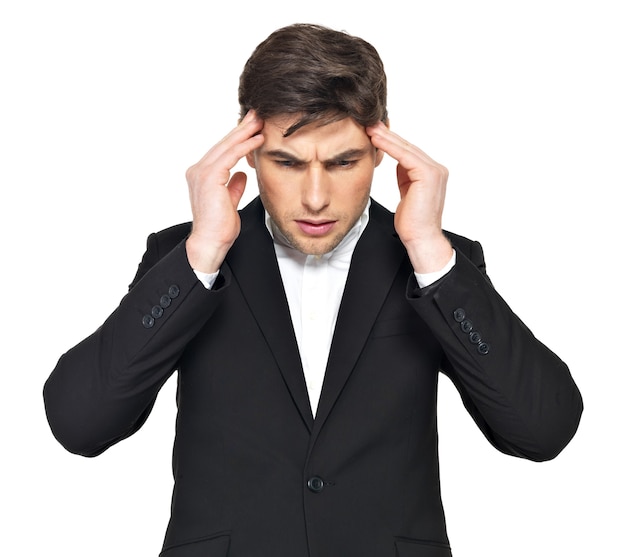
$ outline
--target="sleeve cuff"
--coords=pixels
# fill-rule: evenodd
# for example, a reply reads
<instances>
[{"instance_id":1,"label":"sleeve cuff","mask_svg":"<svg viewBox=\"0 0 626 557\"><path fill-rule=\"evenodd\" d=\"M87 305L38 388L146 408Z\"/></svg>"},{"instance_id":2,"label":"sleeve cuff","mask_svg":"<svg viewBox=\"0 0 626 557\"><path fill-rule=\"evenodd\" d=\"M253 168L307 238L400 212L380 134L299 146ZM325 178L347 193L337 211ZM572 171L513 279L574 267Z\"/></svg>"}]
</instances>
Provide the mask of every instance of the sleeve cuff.
<instances>
[{"instance_id":1,"label":"sleeve cuff","mask_svg":"<svg viewBox=\"0 0 626 557\"><path fill-rule=\"evenodd\" d=\"M219 271L214 273L206 273L192 269L200 281L206 289L211 290L219 274Z\"/></svg>"},{"instance_id":2,"label":"sleeve cuff","mask_svg":"<svg viewBox=\"0 0 626 557\"><path fill-rule=\"evenodd\" d=\"M456 262L456 250L454 250L451 258L444 268L438 271L427 273L419 273L415 272L415 277L420 288L424 288L431 285L444 276L453 268Z\"/></svg>"}]
</instances>

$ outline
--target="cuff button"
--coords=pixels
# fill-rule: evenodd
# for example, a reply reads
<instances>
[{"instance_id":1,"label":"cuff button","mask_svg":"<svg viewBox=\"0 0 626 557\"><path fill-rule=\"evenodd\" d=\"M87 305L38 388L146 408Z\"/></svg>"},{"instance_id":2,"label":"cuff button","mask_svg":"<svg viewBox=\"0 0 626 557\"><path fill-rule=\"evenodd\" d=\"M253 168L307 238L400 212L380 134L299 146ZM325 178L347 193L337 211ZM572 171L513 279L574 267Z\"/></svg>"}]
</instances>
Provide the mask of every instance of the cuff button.
<instances>
[{"instance_id":1,"label":"cuff button","mask_svg":"<svg viewBox=\"0 0 626 557\"><path fill-rule=\"evenodd\" d=\"M478 331L474 331L469 334L469 339L472 344L478 344L482 341L481 336L479 332Z\"/></svg>"},{"instance_id":2,"label":"cuff button","mask_svg":"<svg viewBox=\"0 0 626 557\"><path fill-rule=\"evenodd\" d=\"M454 311L453 315L455 320L456 321L460 323L464 320L466 316L466 311L462 308L458 308Z\"/></svg>"},{"instance_id":3,"label":"cuff button","mask_svg":"<svg viewBox=\"0 0 626 557\"><path fill-rule=\"evenodd\" d=\"M147 315L147 314L143 316L142 321L142 325L147 329L152 328L154 325L155 321L154 317L151 316L153 315Z\"/></svg>"}]
</instances>

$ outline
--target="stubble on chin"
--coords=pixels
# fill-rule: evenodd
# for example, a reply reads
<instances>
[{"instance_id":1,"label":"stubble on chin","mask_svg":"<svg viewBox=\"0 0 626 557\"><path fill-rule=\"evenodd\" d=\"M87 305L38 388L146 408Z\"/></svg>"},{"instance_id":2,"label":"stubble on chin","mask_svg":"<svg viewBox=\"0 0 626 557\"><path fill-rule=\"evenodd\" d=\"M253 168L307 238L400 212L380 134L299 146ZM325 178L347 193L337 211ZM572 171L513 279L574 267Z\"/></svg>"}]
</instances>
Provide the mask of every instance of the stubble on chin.
<instances>
[{"instance_id":1,"label":"stubble on chin","mask_svg":"<svg viewBox=\"0 0 626 557\"><path fill-rule=\"evenodd\" d=\"M291 234L283 234L290 244L290 245L302 253L306 255L321 256L334 250L341 242L345 236L345 234L339 234L330 238L304 239L298 238Z\"/></svg>"},{"instance_id":2,"label":"stubble on chin","mask_svg":"<svg viewBox=\"0 0 626 557\"><path fill-rule=\"evenodd\" d=\"M283 224L283 222L293 223L297 220L306 220L307 216L290 217L280 221L276 219L270 214L273 224L280 232L293 248L306 255L322 256L334 250L342 241L355 224L358 218L347 226L345 230L339 231L324 237L308 237L302 233L300 234L288 229ZM345 221L340 217L332 217L338 224Z\"/></svg>"}]
</instances>

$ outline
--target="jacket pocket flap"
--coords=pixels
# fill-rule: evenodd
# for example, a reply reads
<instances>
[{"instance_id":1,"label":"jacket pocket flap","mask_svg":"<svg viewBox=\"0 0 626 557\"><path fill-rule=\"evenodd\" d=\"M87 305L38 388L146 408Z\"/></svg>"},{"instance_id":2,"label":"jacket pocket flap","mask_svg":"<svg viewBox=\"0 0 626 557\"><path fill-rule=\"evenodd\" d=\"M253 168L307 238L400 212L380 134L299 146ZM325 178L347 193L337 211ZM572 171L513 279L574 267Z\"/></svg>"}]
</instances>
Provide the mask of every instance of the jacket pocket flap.
<instances>
[{"instance_id":1,"label":"jacket pocket flap","mask_svg":"<svg viewBox=\"0 0 626 557\"><path fill-rule=\"evenodd\" d=\"M429 541L425 541L405 539L397 539L395 543L396 547L396 557L452 557L451 548L446 544Z\"/></svg>"},{"instance_id":2,"label":"jacket pocket flap","mask_svg":"<svg viewBox=\"0 0 626 557\"><path fill-rule=\"evenodd\" d=\"M226 534L218 534L211 537L180 544L169 547L161 552L160 557L227 557L229 552L230 540L230 535Z\"/></svg>"}]
</instances>

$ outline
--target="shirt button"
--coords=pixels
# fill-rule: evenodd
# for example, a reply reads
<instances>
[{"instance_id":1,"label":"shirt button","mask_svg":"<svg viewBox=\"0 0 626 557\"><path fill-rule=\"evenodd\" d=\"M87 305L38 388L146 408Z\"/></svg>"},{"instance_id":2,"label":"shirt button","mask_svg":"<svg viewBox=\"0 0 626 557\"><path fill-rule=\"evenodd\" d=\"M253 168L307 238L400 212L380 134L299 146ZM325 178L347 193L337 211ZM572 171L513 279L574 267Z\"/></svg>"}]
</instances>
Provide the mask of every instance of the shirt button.
<instances>
[{"instance_id":1,"label":"shirt button","mask_svg":"<svg viewBox=\"0 0 626 557\"><path fill-rule=\"evenodd\" d=\"M312 476L307 482L307 486L309 490L315 493L319 493L323 491L324 487L324 483L323 479L317 476Z\"/></svg>"}]
</instances>

